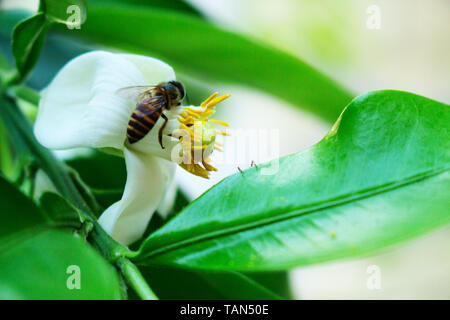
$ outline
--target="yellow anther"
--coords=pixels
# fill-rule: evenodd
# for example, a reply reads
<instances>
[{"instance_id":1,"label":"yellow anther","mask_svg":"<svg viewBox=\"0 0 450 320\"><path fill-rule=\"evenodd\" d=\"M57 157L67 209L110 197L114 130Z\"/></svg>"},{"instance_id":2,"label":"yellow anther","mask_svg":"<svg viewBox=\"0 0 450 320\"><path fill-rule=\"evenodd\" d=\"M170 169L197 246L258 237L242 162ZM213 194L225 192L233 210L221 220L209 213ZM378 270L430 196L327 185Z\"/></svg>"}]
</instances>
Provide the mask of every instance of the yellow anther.
<instances>
[{"instance_id":1,"label":"yellow anther","mask_svg":"<svg viewBox=\"0 0 450 320\"><path fill-rule=\"evenodd\" d=\"M204 160L203 159L202 163L204 167L207 171L217 171L217 169Z\"/></svg>"}]
</instances>

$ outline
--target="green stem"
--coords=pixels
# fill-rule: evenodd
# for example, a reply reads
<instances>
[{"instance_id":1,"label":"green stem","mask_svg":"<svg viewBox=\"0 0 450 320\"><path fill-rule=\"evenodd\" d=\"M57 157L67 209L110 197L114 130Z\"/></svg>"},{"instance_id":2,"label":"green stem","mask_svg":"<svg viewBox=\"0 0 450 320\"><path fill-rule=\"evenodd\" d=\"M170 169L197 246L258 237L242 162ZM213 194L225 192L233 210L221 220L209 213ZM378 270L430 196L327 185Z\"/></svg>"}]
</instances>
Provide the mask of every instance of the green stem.
<instances>
[{"instance_id":1,"label":"green stem","mask_svg":"<svg viewBox=\"0 0 450 320\"><path fill-rule=\"evenodd\" d=\"M12 178L14 174L14 168L13 157L10 146L10 142L5 133L6 133L6 128L1 119L0 121L0 167L2 171L8 178Z\"/></svg>"},{"instance_id":2,"label":"green stem","mask_svg":"<svg viewBox=\"0 0 450 320\"><path fill-rule=\"evenodd\" d=\"M131 261L126 258L120 258L117 260L117 264L121 270L122 273L126 278L129 284L135 291L141 299L146 300L158 300L158 298L148 285L139 270Z\"/></svg>"}]
</instances>

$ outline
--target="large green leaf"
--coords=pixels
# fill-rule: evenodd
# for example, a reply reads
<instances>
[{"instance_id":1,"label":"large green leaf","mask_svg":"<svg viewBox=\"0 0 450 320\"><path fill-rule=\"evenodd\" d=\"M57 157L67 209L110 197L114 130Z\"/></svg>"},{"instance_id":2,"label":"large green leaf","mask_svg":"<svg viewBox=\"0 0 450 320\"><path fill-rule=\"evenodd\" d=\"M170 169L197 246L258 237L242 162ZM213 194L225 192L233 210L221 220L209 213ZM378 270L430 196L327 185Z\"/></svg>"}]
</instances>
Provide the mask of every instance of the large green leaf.
<instances>
[{"instance_id":1,"label":"large green leaf","mask_svg":"<svg viewBox=\"0 0 450 320\"><path fill-rule=\"evenodd\" d=\"M290 282L289 271L277 271L275 272L249 272L244 274L254 280L266 288L276 293L284 299L293 299L293 294Z\"/></svg>"},{"instance_id":2,"label":"large green leaf","mask_svg":"<svg viewBox=\"0 0 450 320\"><path fill-rule=\"evenodd\" d=\"M8 249L0 251L0 258L2 262L0 266L0 299L121 299L121 290L118 275L112 266L107 263L100 255L81 240L66 232L55 230L48 230L31 235ZM71 276L75 276L78 271L80 276L80 289L66 285L73 282Z\"/></svg>"},{"instance_id":3,"label":"large green leaf","mask_svg":"<svg viewBox=\"0 0 450 320\"><path fill-rule=\"evenodd\" d=\"M96 3L105 5L110 5L111 3L118 4L125 6L128 6L149 7L159 8L169 10L178 11L189 14L199 17L203 17L200 11L199 11L188 2L181 0L89 0L89 5Z\"/></svg>"},{"instance_id":4,"label":"large green leaf","mask_svg":"<svg viewBox=\"0 0 450 320\"><path fill-rule=\"evenodd\" d=\"M52 229L35 204L2 178L0 176L0 262L0 299L117 299L121 297L120 283L116 271L95 251L82 240L69 233ZM79 268L81 289L68 289L67 282L74 272L69 266L75 266Z\"/></svg>"},{"instance_id":5,"label":"large green leaf","mask_svg":"<svg viewBox=\"0 0 450 320\"><path fill-rule=\"evenodd\" d=\"M268 163L227 178L193 202L182 212L146 240L134 260L142 264L169 264L194 268L230 270L278 270L340 258L362 255L420 234L450 222L450 109L448 105L409 93L396 91L377 91L357 98L349 104L331 130L323 140L308 150L279 159L279 171L273 175L262 175Z\"/></svg>"},{"instance_id":6,"label":"large green leaf","mask_svg":"<svg viewBox=\"0 0 450 320\"><path fill-rule=\"evenodd\" d=\"M289 102L307 109L329 120L335 120L342 107L350 101L352 96L329 78L302 61L286 53L259 43L238 34L223 30L191 15L147 7L127 7L114 4L103 6L94 1L88 5L88 18L81 29L67 34L88 39L100 44L136 53L159 57L175 67L176 72L181 71L205 80L215 80L255 87L282 98ZM65 28L60 29L65 32Z\"/></svg>"}]
</instances>

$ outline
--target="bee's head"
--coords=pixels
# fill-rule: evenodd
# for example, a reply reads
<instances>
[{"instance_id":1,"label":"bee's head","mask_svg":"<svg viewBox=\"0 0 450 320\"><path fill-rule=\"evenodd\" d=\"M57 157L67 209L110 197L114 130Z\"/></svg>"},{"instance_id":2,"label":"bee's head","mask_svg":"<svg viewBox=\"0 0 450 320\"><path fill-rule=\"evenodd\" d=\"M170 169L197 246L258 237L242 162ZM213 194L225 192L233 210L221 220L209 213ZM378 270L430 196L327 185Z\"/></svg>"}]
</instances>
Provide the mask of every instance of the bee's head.
<instances>
[{"instance_id":1,"label":"bee's head","mask_svg":"<svg viewBox=\"0 0 450 320\"><path fill-rule=\"evenodd\" d=\"M169 84L170 84L177 88L179 93L179 99L182 100L185 96L185 91L184 87L181 82L175 81L170 81Z\"/></svg>"}]
</instances>

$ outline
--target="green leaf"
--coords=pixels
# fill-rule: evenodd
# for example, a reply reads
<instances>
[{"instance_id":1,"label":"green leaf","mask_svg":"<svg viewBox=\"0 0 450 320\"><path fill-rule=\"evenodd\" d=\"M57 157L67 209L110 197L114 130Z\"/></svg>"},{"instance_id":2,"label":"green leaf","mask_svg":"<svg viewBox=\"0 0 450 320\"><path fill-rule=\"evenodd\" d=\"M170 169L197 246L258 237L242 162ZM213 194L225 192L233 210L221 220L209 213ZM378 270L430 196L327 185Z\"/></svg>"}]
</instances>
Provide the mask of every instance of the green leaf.
<instances>
[{"instance_id":1,"label":"green leaf","mask_svg":"<svg viewBox=\"0 0 450 320\"><path fill-rule=\"evenodd\" d=\"M33 202L18 190L10 183L0 176L0 249L4 239L9 239L18 233L35 228L39 228L46 225L47 221L41 211L35 206Z\"/></svg>"},{"instance_id":2,"label":"green leaf","mask_svg":"<svg viewBox=\"0 0 450 320\"><path fill-rule=\"evenodd\" d=\"M2 74L4 72L9 70L10 68L9 64L5 56L0 52L0 74Z\"/></svg>"},{"instance_id":3,"label":"green leaf","mask_svg":"<svg viewBox=\"0 0 450 320\"><path fill-rule=\"evenodd\" d=\"M124 158L97 151L93 151L87 154L80 155L66 161L67 164L78 172L82 180L93 189L104 190L123 190L126 180L126 170Z\"/></svg>"},{"instance_id":4,"label":"green leaf","mask_svg":"<svg viewBox=\"0 0 450 320\"><path fill-rule=\"evenodd\" d=\"M245 273L246 276L252 279L268 289L282 297L284 299L293 299L292 292L290 283L289 272L287 271L280 271L278 272L253 272Z\"/></svg>"},{"instance_id":5,"label":"green leaf","mask_svg":"<svg viewBox=\"0 0 450 320\"><path fill-rule=\"evenodd\" d=\"M103 208L106 208L121 199L126 180L126 169L124 159L120 157L111 155L98 151L94 151L86 155L82 155L66 161L69 166L76 170L80 178L89 188L92 194Z\"/></svg>"},{"instance_id":6,"label":"green leaf","mask_svg":"<svg viewBox=\"0 0 450 320\"><path fill-rule=\"evenodd\" d=\"M295 57L232 32L223 30L203 20L190 15L150 8L125 7L112 4L106 7L94 3L89 4L89 18L80 30L68 34L91 40L100 44L140 54L159 57L173 66L177 72L184 72L207 81L215 80L255 87L286 100L291 103L307 109L316 114L330 120L336 119L342 107L350 101L352 96L328 77Z\"/></svg>"},{"instance_id":7,"label":"green leaf","mask_svg":"<svg viewBox=\"0 0 450 320\"><path fill-rule=\"evenodd\" d=\"M80 239L68 233L56 230L50 228L42 213L31 200L26 197L9 183L0 177L0 262L0 299L119 299L121 294L118 276L114 268L110 265L95 251ZM71 274L66 272L71 265L79 266L81 274L81 288L70 290L67 286L67 281Z\"/></svg>"},{"instance_id":8,"label":"green leaf","mask_svg":"<svg viewBox=\"0 0 450 320\"><path fill-rule=\"evenodd\" d=\"M121 295L119 279L115 269L104 260L100 255L81 240L65 232L54 230L47 230L33 235L5 250L0 250L0 259L6 263L0 263L0 299L120 299ZM80 289L74 288L69 284L76 284L74 277L79 272L80 278Z\"/></svg>"},{"instance_id":9,"label":"green leaf","mask_svg":"<svg viewBox=\"0 0 450 320\"><path fill-rule=\"evenodd\" d=\"M58 71L71 59L89 50L84 43L81 43L72 38L66 37L49 32L42 49L40 58L38 60L33 72L27 80L27 85L38 90L42 89L48 85ZM14 25L25 18L30 16L30 13L18 10L4 10L0 12L0 24L2 27L0 30L0 45L4 52L9 56L11 41L11 33Z\"/></svg>"},{"instance_id":10,"label":"green leaf","mask_svg":"<svg viewBox=\"0 0 450 320\"><path fill-rule=\"evenodd\" d=\"M80 227L81 225L79 217L77 210L72 206L64 199L56 193L49 192L45 192L39 199L39 205L41 209L51 221L61 224L67 224Z\"/></svg>"},{"instance_id":11,"label":"green leaf","mask_svg":"<svg viewBox=\"0 0 450 320\"><path fill-rule=\"evenodd\" d=\"M13 182L18 185L22 184L28 178L33 161L31 156L28 152L28 149L19 136L16 129L12 123L7 121L4 119L0 119L0 160L2 173L8 180ZM0 108L3 107L0 100Z\"/></svg>"},{"instance_id":12,"label":"green leaf","mask_svg":"<svg viewBox=\"0 0 450 320\"><path fill-rule=\"evenodd\" d=\"M258 300L268 300L281 299L281 297L263 286L249 277L239 272L226 272L220 273L204 272L200 274L210 285L225 296L225 299L240 300L245 300L249 299Z\"/></svg>"},{"instance_id":13,"label":"green leaf","mask_svg":"<svg viewBox=\"0 0 450 320\"><path fill-rule=\"evenodd\" d=\"M280 299L280 296L266 288L254 280L247 276L237 272L200 272L176 268L157 266L139 268L151 287L160 299L181 299L200 300L247 299L269 300ZM180 279L183 279L181 286Z\"/></svg>"},{"instance_id":14,"label":"green leaf","mask_svg":"<svg viewBox=\"0 0 450 320\"><path fill-rule=\"evenodd\" d=\"M448 105L409 93L387 90L373 92L359 97L352 101L324 139L308 150L279 159L279 171L272 175L264 175L263 171L273 164L265 164L226 178L191 204L181 213L145 240L135 259L140 264L168 264L193 268L225 270L279 270L342 258L359 256L413 237L450 222L450 109Z\"/></svg>"},{"instance_id":15,"label":"green leaf","mask_svg":"<svg viewBox=\"0 0 450 320\"><path fill-rule=\"evenodd\" d=\"M84 0L40 0L41 9L45 14L48 20L54 22L63 24L67 26L72 27L72 22L70 18L73 14L78 15L80 24L84 23L86 19L86 4Z\"/></svg>"},{"instance_id":16,"label":"green leaf","mask_svg":"<svg viewBox=\"0 0 450 320\"><path fill-rule=\"evenodd\" d=\"M24 79L33 68L36 63L45 39L46 31L48 27L47 21L43 13L39 13L20 22L13 30L12 45L12 50L17 69L20 75L20 79Z\"/></svg>"}]
</instances>

